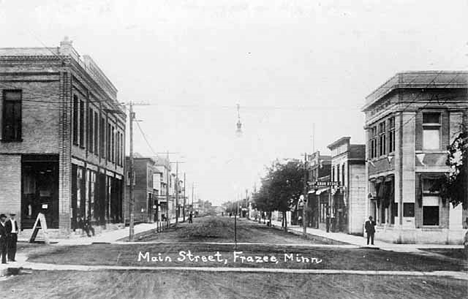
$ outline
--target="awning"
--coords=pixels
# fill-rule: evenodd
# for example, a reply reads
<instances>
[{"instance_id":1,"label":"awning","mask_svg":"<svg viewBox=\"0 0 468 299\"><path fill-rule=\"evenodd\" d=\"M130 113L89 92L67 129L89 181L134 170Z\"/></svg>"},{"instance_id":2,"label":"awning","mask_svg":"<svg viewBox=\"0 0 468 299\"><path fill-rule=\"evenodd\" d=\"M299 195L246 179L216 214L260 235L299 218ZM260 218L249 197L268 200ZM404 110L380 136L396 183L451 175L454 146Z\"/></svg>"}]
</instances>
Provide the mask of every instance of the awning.
<instances>
[{"instance_id":1,"label":"awning","mask_svg":"<svg viewBox=\"0 0 468 299\"><path fill-rule=\"evenodd\" d=\"M328 191L329 190L328 186L327 188L323 188L317 189L315 193L316 195L320 195L320 194Z\"/></svg>"}]
</instances>

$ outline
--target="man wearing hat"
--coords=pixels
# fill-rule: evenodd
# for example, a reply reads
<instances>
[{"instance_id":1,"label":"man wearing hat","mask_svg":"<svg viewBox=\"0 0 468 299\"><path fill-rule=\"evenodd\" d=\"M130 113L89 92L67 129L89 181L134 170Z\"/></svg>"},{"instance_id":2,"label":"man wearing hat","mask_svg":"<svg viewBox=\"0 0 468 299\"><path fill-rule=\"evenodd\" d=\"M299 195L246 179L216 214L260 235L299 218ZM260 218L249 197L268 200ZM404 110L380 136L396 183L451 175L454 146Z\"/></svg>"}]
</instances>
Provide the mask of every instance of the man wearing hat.
<instances>
[{"instance_id":1,"label":"man wearing hat","mask_svg":"<svg viewBox=\"0 0 468 299\"><path fill-rule=\"evenodd\" d=\"M6 222L5 224L6 218L7 218L5 214L0 214L0 252L2 260L2 264L6 264L7 248L7 237Z\"/></svg>"},{"instance_id":2,"label":"man wearing hat","mask_svg":"<svg viewBox=\"0 0 468 299\"><path fill-rule=\"evenodd\" d=\"M8 241L8 260L14 262L15 262L15 257L17 248L18 230L18 226L17 222L15 218L15 213L11 212L13 213L10 213L10 219L7 220L5 226L7 231Z\"/></svg>"}]
</instances>

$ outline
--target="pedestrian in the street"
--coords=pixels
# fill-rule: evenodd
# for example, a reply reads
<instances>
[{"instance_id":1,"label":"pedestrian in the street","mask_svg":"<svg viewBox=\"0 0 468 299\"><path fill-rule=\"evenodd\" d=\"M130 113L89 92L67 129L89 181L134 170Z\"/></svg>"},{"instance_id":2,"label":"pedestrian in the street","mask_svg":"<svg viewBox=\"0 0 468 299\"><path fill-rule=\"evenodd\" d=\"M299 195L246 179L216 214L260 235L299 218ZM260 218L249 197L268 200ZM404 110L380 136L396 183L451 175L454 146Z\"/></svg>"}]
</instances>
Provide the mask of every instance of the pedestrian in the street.
<instances>
[{"instance_id":1,"label":"pedestrian in the street","mask_svg":"<svg viewBox=\"0 0 468 299\"><path fill-rule=\"evenodd\" d=\"M8 253L8 260L12 262L15 262L16 251L17 249L18 231L19 231L17 222L15 218L15 213L10 213L10 219L7 220L5 226L7 231Z\"/></svg>"},{"instance_id":2,"label":"pedestrian in the street","mask_svg":"<svg viewBox=\"0 0 468 299\"><path fill-rule=\"evenodd\" d=\"M368 220L365 223L365 229L367 236L367 245L369 245L369 241L371 241L371 245L374 245L374 241L375 227L376 224L374 220L373 222L373 218L371 215Z\"/></svg>"},{"instance_id":3,"label":"pedestrian in the street","mask_svg":"<svg viewBox=\"0 0 468 299\"><path fill-rule=\"evenodd\" d=\"M95 229L92 227L91 222L90 216L88 216L84 223L84 228L83 228L86 233L88 237L91 237L91 232L93 237L94 235L95 237Z\"/></svg>"},{"instance_id":4,"label":"pedestrian in the street","mask_svg":"<svg viewBox=\"0 0 468 299\"><path fill-rule=\"evenodd\" d=\"M191 211L189 214L189 223L192 223L193 221L193 214Z\"/></svg>"},{"instance_id":5,"label":"pedestrian in the street","mask_svg":"<svg viewBox=\"0 0 468 299\"><path fill-rule=\"evenodd\" d=\"M2 261L2 265L7 263L7 248L8 242L7 238L8 236L6 226L6 220L7 216L4 214L0 214L0 252Z\"/></svg>"}]
</instances>

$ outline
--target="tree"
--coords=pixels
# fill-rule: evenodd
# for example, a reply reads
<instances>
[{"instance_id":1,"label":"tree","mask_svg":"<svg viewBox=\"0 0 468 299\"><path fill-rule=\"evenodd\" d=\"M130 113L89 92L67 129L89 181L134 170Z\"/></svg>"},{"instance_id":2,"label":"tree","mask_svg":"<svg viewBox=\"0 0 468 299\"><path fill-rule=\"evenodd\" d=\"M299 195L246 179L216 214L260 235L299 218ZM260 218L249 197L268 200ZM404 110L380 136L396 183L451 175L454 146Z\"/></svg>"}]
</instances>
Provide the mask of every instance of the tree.
<instances>
[{"instance_id":1,"label":"tree","mask_svg":"<svg viewBox=\"0 0 468 299\"><path fill-rule=\"evenodd\" d=\"M276 210L282 212L283 216L283 219L286 219L286 212L289 211L292 205L297 205L303 189L303 166L302 162L295 160L282 163L275 161L269 169L266 177L262 179L262 185L258 193L254 194L254 200L258 208L263 211L268 212L271 219L271 212ZM286 220L284 222L284 229L287 230Z\"/></svg>"},{"instance_id":2,"label":"tree","mask_svg":"<svg viewBox=\"0 0 468 299\"><path fill-rule=\"evenodd\" d=\"M446 163L450 168L450 170L442 180L441 186L441 195L444 200L448 200L454 207L461 203L464 210L468 208L468 131L466 126L462 126L462 130L452 143L452 144L447 147L448 151Z\"/></svg>"}]
</instances>

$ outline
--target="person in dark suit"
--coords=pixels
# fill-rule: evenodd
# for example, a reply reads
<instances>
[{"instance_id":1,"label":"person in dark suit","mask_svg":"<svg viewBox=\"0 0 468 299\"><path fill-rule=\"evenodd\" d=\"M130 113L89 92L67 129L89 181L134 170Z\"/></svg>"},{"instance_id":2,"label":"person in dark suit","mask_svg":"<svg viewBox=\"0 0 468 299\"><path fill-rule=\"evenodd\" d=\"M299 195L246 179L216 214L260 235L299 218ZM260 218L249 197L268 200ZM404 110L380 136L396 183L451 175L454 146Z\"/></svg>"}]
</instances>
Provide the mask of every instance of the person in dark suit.
<instances>
[{"instance_id":1,"label":"person in dark suit","mask_svg":"<svg viewBox=\"0 0 468 299\"><path fill-rule=\"evenodd\" d=\"M371 215L368 220L365 223L365 229L367 236L367 245L369 245L369 241L371 241L371 245L374 245L374 241L375 227L376 224Z\"/></svg>"},{"instance_id":2,"label":"person in dark suit","mask_svg":"<svg viewBox=\"0 0 468 299\"><path fill-rule=\"evenodd\" d=\"M18 232L19 232L18 224L15 218L15 213L10 213L10 217L11 218L6 221L5 226L7 231L8 251L8 260L15 263L15 259L17 247Z\"/></svg>"},{"instance_id":3,"label":"person in dark suit","mask_svg":"<svg viewBox=\"0 0 468 299\"><path fill-rule=\"evenodd\" d=\"M2 260L2 264L6 264L7 250L8 241L7 238L8 236L5 222L7 218L5 214L0 214L0 252Z\"/></svg>"}]
</instances>

